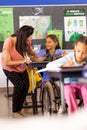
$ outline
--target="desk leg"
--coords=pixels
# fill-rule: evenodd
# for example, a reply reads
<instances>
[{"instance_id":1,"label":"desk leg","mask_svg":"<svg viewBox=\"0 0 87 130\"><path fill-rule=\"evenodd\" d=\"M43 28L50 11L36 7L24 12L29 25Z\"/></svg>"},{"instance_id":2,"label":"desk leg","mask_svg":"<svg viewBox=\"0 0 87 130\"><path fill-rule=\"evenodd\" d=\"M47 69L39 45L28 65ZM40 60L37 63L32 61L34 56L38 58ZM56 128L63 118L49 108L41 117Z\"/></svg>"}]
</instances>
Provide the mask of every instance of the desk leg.
<instances>
[{"instance_id":1,"label":"desk leg","mask_svg":"<svg viewBox=\"0 0 87 130\"><path fill-rule=\"evenodd\" d=\"M36 95L34 89L34 76L33 69L31 69L31 74L32 80L31 78L32 82L32 95L33 107L33 113L36 114L37 114L36 107Z\"/></svg>"},{"instance_id":2,"label":"desk leg","mask_svg":"<svg viewBox=\"0 0 87 130\"><path fill-rule=\"evenodd\" d=\"M66 111L65 103L64 92L64 85L62 81L60 82L61 90L61 101L62 109L62 113L65 113Z\"/></svg>"}]
</instances>

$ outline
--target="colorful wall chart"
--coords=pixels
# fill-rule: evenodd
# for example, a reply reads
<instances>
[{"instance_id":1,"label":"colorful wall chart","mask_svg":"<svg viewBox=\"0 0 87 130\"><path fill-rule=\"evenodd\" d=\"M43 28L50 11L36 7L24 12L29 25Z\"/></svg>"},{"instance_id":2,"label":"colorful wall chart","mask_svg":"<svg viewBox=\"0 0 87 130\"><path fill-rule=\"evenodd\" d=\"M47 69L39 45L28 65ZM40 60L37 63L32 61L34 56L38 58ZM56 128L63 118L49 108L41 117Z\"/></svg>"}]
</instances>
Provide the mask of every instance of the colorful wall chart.
<instances>
[{"instance_id":1,"label":"colorful wall chart","mask_svg":"<svg viewBox=\"0 0 87 130\"><path fill-rule=\"evenodd\" d=\"M13 34L14 30L13 19L13 9L11 8L0 8L0 41L4 41L6 38L12 34Z\"/></svg>"},{"instance_id":2,"label":"colorful wall chart","mask_svg":"<svg viewBox=\"0 0 87 130\"><path fill-rule=\"evenodd\" d=\"M33 26L35 30L34 29L33 39L44 39L47 34L48 31L51 30L52 30L52 17L50 16L19 16L19 27L23 26L24 25L28 25Z\"/></svg>"},{"instance_id":3,"label":"colorful wall chart","mask_svg":"<svg viewBox=\"0 0 87 130\"><path fill-rule=\"evenodd\" d=\"M86 21L85 10L83 9L78 9L80 10L75 9L77 10L75 10L69 9L65 10L64 14L65 12L64 17L64 28L65 32L64 30L65 37L65 41L69 41L70 36L75 32L85 35L86 35Z\"/></svg>"}]
</instances>

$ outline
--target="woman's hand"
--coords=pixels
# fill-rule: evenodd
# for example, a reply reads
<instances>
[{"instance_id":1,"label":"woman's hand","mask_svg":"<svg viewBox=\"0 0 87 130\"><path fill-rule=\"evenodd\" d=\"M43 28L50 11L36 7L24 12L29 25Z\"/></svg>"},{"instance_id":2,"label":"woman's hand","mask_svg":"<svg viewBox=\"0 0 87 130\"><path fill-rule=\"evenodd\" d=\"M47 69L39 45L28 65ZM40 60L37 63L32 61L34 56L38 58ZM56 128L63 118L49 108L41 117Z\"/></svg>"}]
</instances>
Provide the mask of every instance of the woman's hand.
<instances>
[{"instance_id":1,"label":"woman's hand","mask_svg":"<svg viewBox=\"0 0 87 130\"><path fill-rule=\"evenodd\" d=\"M23 64L24 63L28 63L32 62L29 57L24 56Z\"/></svg>"}]
</instances>

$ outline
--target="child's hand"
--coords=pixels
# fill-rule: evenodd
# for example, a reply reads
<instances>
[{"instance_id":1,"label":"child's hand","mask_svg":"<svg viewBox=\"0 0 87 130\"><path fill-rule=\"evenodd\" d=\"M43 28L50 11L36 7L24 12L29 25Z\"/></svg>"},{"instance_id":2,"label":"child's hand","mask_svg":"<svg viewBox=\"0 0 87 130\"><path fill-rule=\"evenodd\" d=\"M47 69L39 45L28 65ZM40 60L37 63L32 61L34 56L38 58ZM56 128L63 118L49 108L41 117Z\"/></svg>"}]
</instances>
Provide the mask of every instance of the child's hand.
<instances>
[{"instance_id":1,"label":"child's hand","mask_svg":"<svg viewBox=\"0 0 87 130\"><path fill-rule=\"evenodd\" d=\"M44 61L46 59L43 55L42 57L39 57L40 62L41 61Z\"/></svg>"},{"instance_id":2,"label":"child's hand","mask_svg":"<svg viewBox=\"0 0 87 130\"><path fill-rule=\"evenodd\" d=\"M74 62L68 59L67 60L66 64L62 65L65 66L74 66Z\"/></svg>"}]
</instances>

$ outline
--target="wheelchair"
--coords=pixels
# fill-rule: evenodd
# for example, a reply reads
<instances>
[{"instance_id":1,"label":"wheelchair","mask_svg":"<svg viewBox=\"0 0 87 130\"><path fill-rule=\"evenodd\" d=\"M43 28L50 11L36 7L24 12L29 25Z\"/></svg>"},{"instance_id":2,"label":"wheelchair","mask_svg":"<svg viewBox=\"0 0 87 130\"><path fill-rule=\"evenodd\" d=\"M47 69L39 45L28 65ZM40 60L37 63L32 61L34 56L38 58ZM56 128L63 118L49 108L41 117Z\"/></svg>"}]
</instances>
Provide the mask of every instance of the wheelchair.
<instances>
[{"instance_id":1,"label":"wheelchair","mask_svg":"<svg viewBox=\"0 0 87 130\"><path fill-rule=\"evenodd\" d=\"M44 88L42 84L42 87L41 97L42 105L42 113L45 114L46 113L47 114L48 113L52 114L53 113L57 113L59 109L61 103L60 94L60 89L58 85L57 83L56 85L56 81L59 79L56 80L52 78L50 82L49 83L45 83ZM53 110L52 105L52 103L54 103L56 110ZM52 90L54 95L54 101L52 98L52 92L49 90Z\"/></svg>"}]
</instances>

